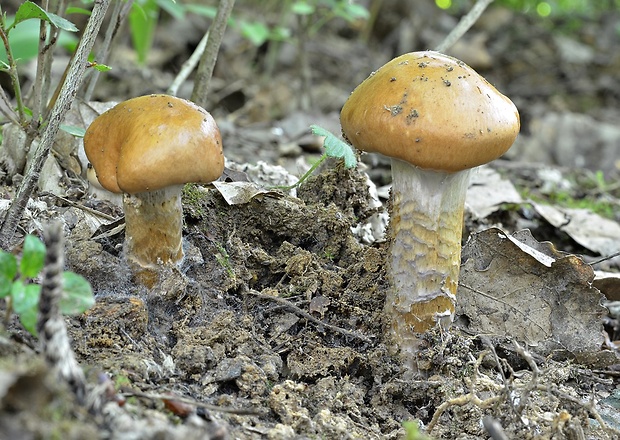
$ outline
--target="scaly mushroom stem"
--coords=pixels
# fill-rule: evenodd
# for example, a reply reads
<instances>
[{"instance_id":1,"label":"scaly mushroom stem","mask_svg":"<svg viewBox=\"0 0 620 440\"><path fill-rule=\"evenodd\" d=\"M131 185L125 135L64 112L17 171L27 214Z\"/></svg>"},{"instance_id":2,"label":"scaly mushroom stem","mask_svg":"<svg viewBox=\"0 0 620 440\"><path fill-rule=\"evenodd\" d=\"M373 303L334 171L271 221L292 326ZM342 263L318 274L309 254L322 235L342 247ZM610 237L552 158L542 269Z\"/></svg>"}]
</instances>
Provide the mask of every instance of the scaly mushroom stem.
<instances>
[{"instance_id":1,"label":"scaly mushroom stem","mask_svg":"<svg viewBox=\"0 0 620 440\"><path fill-rule=\"evenodd\" d=\"M159 275L163 266L175 266L180 264L183 258L182 241L182 224L183 224L181 199L182 185L175 185L159 190L133 194L125 194L123 199L126 225L125 238L125 249L126 257L135 278L146 287L151 288L159 282Z\"/></svg>"},{"instance_id":2,"label":"scaly mushroom stem","mask_svg":"<svg viewBox=\"0 0 620 440\"><path fill-rule=\"evenodd\" d=\"M386 300L386 312L391 321L390 337L393 344L400 349L403 358L409 365L419 346L419 335L436 325L438 321L447 328L453 322L459 273L464 202L469 179L470 170L451 173L423 170L398 159L392 159L392 192L393 198L390 228L391 246L391 259L389 273L391 285Z\"/></svg>"}]
</instances>

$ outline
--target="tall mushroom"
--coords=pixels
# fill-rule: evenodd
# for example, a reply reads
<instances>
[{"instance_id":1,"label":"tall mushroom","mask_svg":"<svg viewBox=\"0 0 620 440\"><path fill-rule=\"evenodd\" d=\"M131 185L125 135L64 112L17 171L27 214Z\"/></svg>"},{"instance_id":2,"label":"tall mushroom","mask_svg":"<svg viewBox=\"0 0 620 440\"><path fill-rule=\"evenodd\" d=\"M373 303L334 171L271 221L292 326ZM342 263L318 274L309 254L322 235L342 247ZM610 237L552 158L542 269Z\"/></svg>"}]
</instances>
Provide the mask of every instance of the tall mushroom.
<instances>
[{"instance_id":1,"label":"tall mushroom","mask_svg":"<svg viewBox=\"0 0 620 440\"><path fill-rule=\"evenodd\" d=\"M220 132L212 116L202 108L187 100L165 95L149 95L131 99L123 102L97 117L87 129L84 139L85 152L95 170L98 180L105 189L115 193L122 193L125 216L125 255L136 279L149 288L157 284L161 267L179 265L183 260L182 237L182 215L181 194L184 183L207 183L217 179L223 173L224 161Z\"/></svg>"},{"instance_id":2,"label":"tall mushroom","mask_svg":"<svg viewBox=\"0 0 620 440\"><path fill-rule=\"evenodd\" d=\"M390 286L386 299L385 309L391 323L387 339L398 349L410 368L419 344L419 335L438 323L448 327L454 316L459 272L464 201L471 169L496 159L509 149L519 132L520 124L518 112L515 105L466 64L454 58L432 51L405 54L392 60L373 73L354 90L342 109L341 122L343 133L351 144L363 151L380 153L392 158L392 210L390 218L390 257L388 273Z\"/></svg>"}]
</instances>

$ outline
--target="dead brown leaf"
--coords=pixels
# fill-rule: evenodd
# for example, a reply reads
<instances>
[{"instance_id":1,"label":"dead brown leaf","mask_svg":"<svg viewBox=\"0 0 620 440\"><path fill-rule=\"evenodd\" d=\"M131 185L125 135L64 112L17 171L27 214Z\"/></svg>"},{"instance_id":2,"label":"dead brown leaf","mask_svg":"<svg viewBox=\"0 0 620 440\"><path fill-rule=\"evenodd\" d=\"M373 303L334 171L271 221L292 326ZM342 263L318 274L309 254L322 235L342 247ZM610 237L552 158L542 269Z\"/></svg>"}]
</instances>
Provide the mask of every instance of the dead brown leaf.
<instances>
[{"instance_id":1,"label":"dead brown leaf","mask_svg":"<svg viewBox=\"0 0 620 440\"><path fill-rule=\"evenodd\" d=\"M457 315L470 332L511 337L526 343L531 350L543 356L552 355L557 358L572 358L587 364L598 364L614 356L610 353L601 352L603 337L602 318L606 310L601 304L602 294L591 285L594 275L592 268L577 257L559 252L550 243L538 243L527 230L518 232L510 236L499 229L492 228L472 236L463 250L460 285L458 291Z\"/></svg>"}]
</instances>

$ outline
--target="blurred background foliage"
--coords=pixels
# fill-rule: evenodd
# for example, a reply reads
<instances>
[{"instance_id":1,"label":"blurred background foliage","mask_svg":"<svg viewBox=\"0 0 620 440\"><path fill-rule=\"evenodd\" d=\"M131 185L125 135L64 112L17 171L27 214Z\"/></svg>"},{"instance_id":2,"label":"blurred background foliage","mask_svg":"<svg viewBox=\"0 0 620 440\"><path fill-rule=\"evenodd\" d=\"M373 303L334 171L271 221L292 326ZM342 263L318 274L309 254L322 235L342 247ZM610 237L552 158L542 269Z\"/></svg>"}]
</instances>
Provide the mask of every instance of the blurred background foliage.
<instances>
[{"instance_id":1,"label":"blurred background foliage","mask_svg":"<svg viewBox=\"0 0 620 440\"><path fill-rule=\"evenodd\" d=\"M268 41L289 41L295 37L296 32L292 27L300 22L295 17L308 17L313 24L307 29L311 35L317 32L328 22L339 19L351 23L371 19L370 14L381 9L384 0L275 0L269 1L239 0L229 24L231 28L255 46L259 46ZM129 15L129 31L132 47L136 51L138 64L145 64L157 30L157 25L163 19L186 20L189 15L197 15L212 19L217 11L217 1L171 0L135 0ZM578 29L584 19L593 19L607 12L620 10L620 0L496 0L493 5L506 7L516 12L530 15L542 19L554 19L552 26L558 33ZM37 57L39 25L35 19L18 24L9 37L15 57L24 62ZM464 15L474 4L475 0L434 0L436 7L452 15ZM79 15L87 14L94 0L80 0L69 3L64 16L71 20L80 21ZM12 23L14 11L24 2L17 0L3 0L1 7L8 23ZM61 32L59 45L70 51L77 42L76 36ZM247 16L238 13L246 8L265 13ZM0 44L0 61L6 62L5 50ZM271 19L277 12L277 19ZM620 22L617 29L620 35Z\"/></svg>"}]
</instances>

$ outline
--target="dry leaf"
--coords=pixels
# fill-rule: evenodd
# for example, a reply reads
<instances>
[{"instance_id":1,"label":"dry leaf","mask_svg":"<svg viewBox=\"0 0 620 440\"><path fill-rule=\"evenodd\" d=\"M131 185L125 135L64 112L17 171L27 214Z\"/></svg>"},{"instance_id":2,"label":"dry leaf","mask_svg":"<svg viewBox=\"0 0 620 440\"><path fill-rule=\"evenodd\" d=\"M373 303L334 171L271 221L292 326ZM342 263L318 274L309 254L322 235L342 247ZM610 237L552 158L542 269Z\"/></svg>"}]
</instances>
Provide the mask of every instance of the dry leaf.
<instances>
[{"instance_id":1,"label":"dry leaf","mask_svg":"<svg viewBox=\"0 0 620 440\"><path fill-rule=\"evenodd\" d=\"M590 285L594 277L593 269L577 257L559 252L548 243L538 243L526 229L510 236L498 229L492 228L472 236L463 250L460 282L457 298L457 321L469 331L478 334L490 334L511 337L526 343L531 350L543 356L552 355L559 358L573 358L582 363L591 364L605 363L611 352L602 352L603 337L602 318L606 310L601 304L602 294Z\"/></svg>"},{"instance_id":2,"label":"dry leaf","mask_svg":"<svg viewBox=\"0 0 620 440\"><path fill-rule=\"evenodd\" d=\"M604 256L614 254L620 250L620 225L616 222L602 217L586 209L564 208L549 205L545 205L532 202L533 208L552 225L567 233L570 237L585 248L598 253Z\"/></svg>"},{"instance_id":3,"label":"dry leaf","mask_svg":"<svg viewBox=\"0 0 620 440\"><path fill-rule=\"evenodd\" d=\"M519 204L523 202L522 198L510 181L502 178L498 172L487 166L482 166L477 168L471 175L466 197L465 205L468 212L476 219L483 219L499 209L501 205L506 203Z\"/></svg>"}]
</instances>

